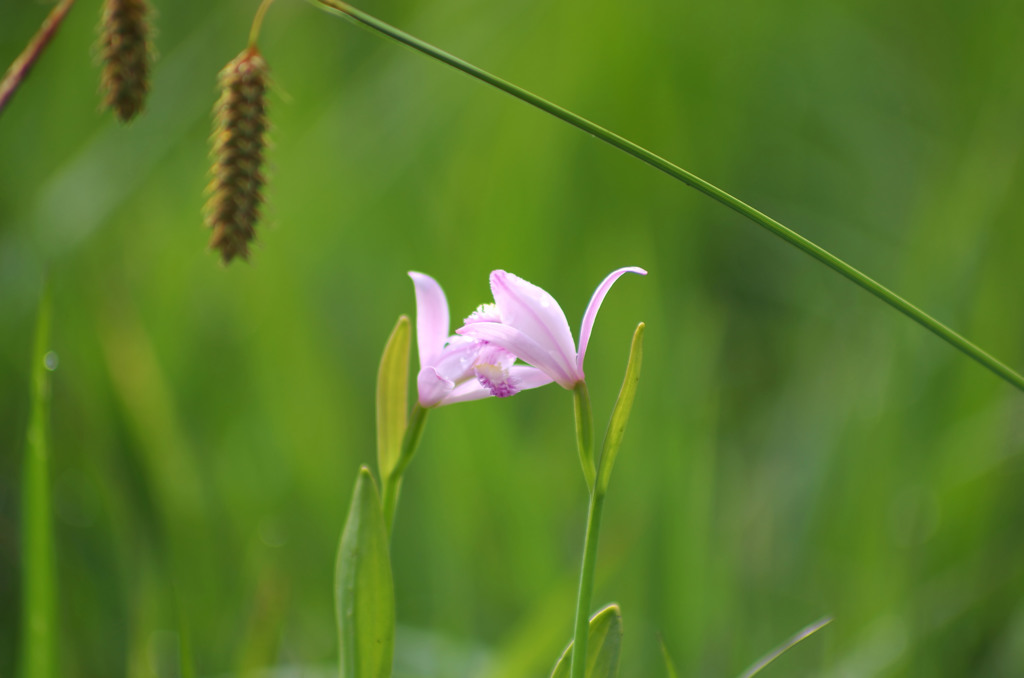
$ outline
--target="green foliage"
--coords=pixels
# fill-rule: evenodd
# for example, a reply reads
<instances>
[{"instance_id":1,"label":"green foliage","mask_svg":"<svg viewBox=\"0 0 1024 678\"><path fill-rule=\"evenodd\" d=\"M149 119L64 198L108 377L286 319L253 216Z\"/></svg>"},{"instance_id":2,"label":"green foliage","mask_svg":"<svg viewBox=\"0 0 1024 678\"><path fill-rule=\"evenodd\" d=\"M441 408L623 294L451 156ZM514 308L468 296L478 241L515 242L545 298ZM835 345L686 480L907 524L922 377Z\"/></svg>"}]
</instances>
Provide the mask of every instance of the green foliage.
<instances>
[{"instance_id":1,"label":"green foliage","mask_svg":"<svg viewBox=\"0 0 1024 678\"><path fill-rule=\"evenodd\" d=\"M402 448L402 441L406 431L408 407L409 373L410 324L408 316L401 316L388 339L381 360L377 378L376 407L376 430L378 471L381 478L388 478L398 463Z\"/></svg>"},{"instance_id":2,"label":"green foliage","mask_svg":"<svg viewBox=\"0 0 1024 678\"><path fill-rule=\"evenodd\" d=\"M259 40L272 74L266 215L249 263L220 267L201 218L216 74L243 44L257 3L175 0L157 13L152 89L145 113L126 127L97 112L100 69L89 57L100 4L79 2L0 119L0 451L0 533L0 545L19 545L23 439L31 413L28 366L43 269L52 280L55 352L50 437L62 677L140 676L171 661L179 597L200 677L329 664L336 651L331 568L356 469L375 458L374 385L384 339L400 314L415 310L408 269L434 274L448 294L454 323L488 298L488 271L504 267L551 291L575 326L597 279L619 265L643 265L651 275L605 300L585 365L597 423L607 422L631 328L645 321L644 372L604 513L595 597L617 600L631 614L621 658L624 677L662 675L655 630L662 632L682 676L733 676L805 621L829 613L838 623L779 658L759 676L1017 676L1024 665L1024 585L1022 408L1019 394L860 290L712 201L533 109L299 2L275 2ZM1024 366L1020 295L1024 174L1020 170L1024 2L943 3L927 13L914 1L648 3L402 1L363 8L650 147L793 227L914 301L1015 368ZM548 388L434 411L404 485L391 553L401 621L395 663L429 667L435 646L462 648L483 676L544 676L564 645L584 499L567 393ZM21 552L0 546L0 676L15 675L21 629ZM44 6L4 2L0 20L0 64L6 67L41 23ZM161 525L174 534L180 573L174 593L166 585Z\"/></svg>"},{"instance_id":3,"label":"green foliage","mask_svg":"<svg viewBox=\"0 0 1024 678\"><path fill-rule=\"evenodd\" d=\"M337 560L335 593L340 655L340 674L342 678L390 678L395 642L395 602L387 532L376 485L368 468L363 467L357 479L349 512L341 538Z\"/></svg>"},{"instance_id":4,"label":"green foliage","mask_svg":"<svg viewBox=\"0 0 1024 678\"><path fill-rule=\"evenodd\" d=\"M635 330L631 345L628 363L621 388L612 411L602 448L596 491L602 493L607 490L613 466L619 450L632 409L638 387L643 354L643 338L645 325L641 322Z\"/></svg>"},{"instance_id":5,"label":"green foliage","mask_svg":"<svg viewBox=\"0 0 1024 678\"><path fill-rule=\"evenodd\" d=\"M678 673L670 653L663 639L659 635L659 643L664 664L666 678L678 678Z\"/></svg>"},{"instance_id":6,"label":"green foliage","mask_svg":"<svg viewBox=\"0 0 1024 678\"><path fill-rule=\"evenodd\" d=\"M50 295L47 290L40 301L31 356L31 410L27 434L22 491L22 566L21 599L22 627L19 677L24 678L51 678L57 675L57 588L53 535L53 517L50 470L51 466L48 433L50 402L50 383L48 366L52 307Z\"/></svg>"},{"instance_id":7,"label":"green foliage","mask_svg":"<svg viewBox=\"0 0 1024 678\"><path fill-rule=\"evenodd\" d=\"M740 676L740 678L752 678L763 671L766 667L796 645L809 637L830 623L833 619L826 617L811 624L805 627L792 636L779 646L761 658ZM667 650L665 651L666 660L668 660Z\"/></svg>"},{"instance_id":8,"label":"green foliage","mask_svg":"<svg viewBox=\"0 0 1024 678\"><path fill-rule=\"evenodd\" d=\"M586 678L614 678L618 675L620 651L623 633L621 612L618 604L610 604L597 612L590 618L586 650L585 674ZM570 642L552 671L551 678L569 678L573 643Z\"/></svg>"}]
</instances>

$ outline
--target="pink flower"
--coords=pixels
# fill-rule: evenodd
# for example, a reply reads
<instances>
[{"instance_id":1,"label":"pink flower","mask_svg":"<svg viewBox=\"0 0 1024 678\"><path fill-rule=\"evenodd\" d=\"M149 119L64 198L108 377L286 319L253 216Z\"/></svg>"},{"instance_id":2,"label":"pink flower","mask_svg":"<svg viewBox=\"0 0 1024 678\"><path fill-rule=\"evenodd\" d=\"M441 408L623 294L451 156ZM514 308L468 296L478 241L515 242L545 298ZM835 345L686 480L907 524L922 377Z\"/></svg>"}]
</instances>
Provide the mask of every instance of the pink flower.
<instances>
[{"instance_id":1,"label":"pink flower","mask_svg":"<svg viewBox=\"0 0 1024 678\"><path fill-rule=\"evenodd\" d=\"M417 377L418 403L427 408L483 398L489 396L508 397L523 389L534 388L550 383L552 379L539 369L523 365L515 365L516 356L507 350L480 339L449 334L449 312L446 298L439 284L431 277L423 273L409 272L415 287L417 312L416 327L420 367Z\"/></svg>"},{"instance_id":2,"label":"pink flower","mask_svg":"<svg viewBox=\"0 0 1024 678\"><path fill-rule=\"evenodd\" d=\"M466 320L466 324L457 331L458 335L483 341L517 356L522 360L537 368L564 388L572 390L577 383L585 380L583 366L585 354L596 316L605 296L615 281L623 274L629 272L646 275L646 270L636 267L626 267L615 270L605 278L595 291L585 312L580 332L580 342L577 350L565 315L555 299L541 288L500 269L491 273L490 282L495 301L493 305L484 306Z\"/></svg>"}]
</instances>

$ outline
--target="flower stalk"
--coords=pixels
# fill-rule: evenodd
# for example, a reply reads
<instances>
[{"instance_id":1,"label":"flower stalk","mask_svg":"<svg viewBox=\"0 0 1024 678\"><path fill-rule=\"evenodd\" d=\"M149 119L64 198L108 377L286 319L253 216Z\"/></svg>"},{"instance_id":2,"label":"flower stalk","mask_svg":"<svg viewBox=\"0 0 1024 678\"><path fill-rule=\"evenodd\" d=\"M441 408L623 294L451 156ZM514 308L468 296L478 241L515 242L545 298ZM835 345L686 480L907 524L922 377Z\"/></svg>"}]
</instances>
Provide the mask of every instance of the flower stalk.
<instances>
[{"instance_id":1,"label":"flower stalk","mask_svg":"<svg viewBox=\"0 0 1024 678\"><path fill-rule=\"evenodd\" d=\"M584 545L584 553L581 567L575 620L570 674L571 678L585 678L585 670L589 629L589 609L593 591L598 541L605 494L603 492L591 491Z\"/></svg>"},{"instance_id":2,"label":"flower stalk","mask_svg":"<svg viewBox=\"0 0 1024 678\"><path fill-rule=\"evenodd\" d=\"M405 470L415 454L421 439L426 420L428 409L416 404L409 416L409 422L404 436L400 455L397 463L386 476L383 480L383 490L382 497L383 513L388 536L392 533L395 514L403 475Z\"/></svg>"},{"instance_id":3,"label":"flower stalk","mask_svg":"<svg viewBox=\"0 0 1024 678\"><path fill-rule=\"evenodd\" d=\"M589 630L589 611L592 595L602 511L611 473L634 401L642 363L644 323L639 323L633 337L624 380L610 418L596 472L593 469L593 450L590 451L591 469L587 484L591 489L574 625L574 635L570 668L570 678L584 678ZM576 402L578 441L591 441L593 432L580 434L581 422L579 411L590 412L590 400L586 387L577 385L573 395ZM586 453L581 442L580 455L582 460ZM585 463L583 472L587 475L587 467Z\"/></svg>"},{"instance_id":4,"label":"flower stalk","mask_svg":"<svg viewBox=\"0 0 1024 678\"><path fill-rule=\"evenodd\" d=\"M257 11L252 24L249 37L249 47L256 47L258 40L260 31L262 27L263 21L267 11L274 0L263 0Z\"/></svg>"},{"instance_id":5,"label":"flower stalk","mask_svg":"<svg viewBox=\"0 0 1024 678\"><path fill-rule=\"evenodd\" d=\"M585 381L579 381L573 389L577 444L581 464L587 488L594 488L596 473L594 454L593 431L593 417L589 394Z\"/></svg>"}]
</instances>

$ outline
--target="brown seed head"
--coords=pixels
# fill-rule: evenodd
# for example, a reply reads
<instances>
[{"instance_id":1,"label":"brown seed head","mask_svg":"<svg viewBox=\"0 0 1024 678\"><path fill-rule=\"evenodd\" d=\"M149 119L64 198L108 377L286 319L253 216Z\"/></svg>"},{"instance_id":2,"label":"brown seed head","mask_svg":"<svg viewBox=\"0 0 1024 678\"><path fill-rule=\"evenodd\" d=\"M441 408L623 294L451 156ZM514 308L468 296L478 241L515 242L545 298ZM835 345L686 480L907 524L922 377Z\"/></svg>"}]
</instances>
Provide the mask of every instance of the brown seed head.
<instances>
[{"instance_id":1,"label":"brown seed head","mask_svg":"<svg viewBox=\"0 0 1024 678\"><path fill-rule=\"evenodd\" d=\"M212 181L208 188L210 196L206 206L206 223L213 231L209 246L218 250L225 264L237 255L247 260L249 243L255 236L255 226L259 218L264 180L261 171L266 140L267 122L266 114L267 64L255 46L245 50L221 71L219 76L221 95L214 109L213 155Z\"/></svg>"},{"instance_id":2,"label":"brown seed head","mask_svg":"<svg viewBox=\"0 0 1024 678\"><path fill-rule=\"evenodd\" d=\"M98 48L103 64L101 85L104 95L104 106L115 110L118 118L123 122L128 122L143 109L149 86L149 68L152 54L150 18L151 10L147 0L104 0L99 30L100 34Z\"/></svg>"}]
</instances>

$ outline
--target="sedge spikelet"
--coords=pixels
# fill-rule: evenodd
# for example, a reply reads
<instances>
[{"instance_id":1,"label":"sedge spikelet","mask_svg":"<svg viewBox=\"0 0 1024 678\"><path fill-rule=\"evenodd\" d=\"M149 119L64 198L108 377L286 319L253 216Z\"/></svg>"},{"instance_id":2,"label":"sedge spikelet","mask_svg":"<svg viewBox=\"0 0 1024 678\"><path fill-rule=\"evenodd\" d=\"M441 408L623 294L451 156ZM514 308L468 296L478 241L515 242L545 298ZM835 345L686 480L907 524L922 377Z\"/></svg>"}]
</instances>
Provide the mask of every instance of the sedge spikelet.
<instances>
[{"instance_id":1,"label":"sedge spikelet","mask_svg":"<svg viewBox=\"0 0 1024 678\"><path fill-rule=\"evenodd\" d=\"M152 53L150 17L151 11L148 0L104 0L99 30L100 34L98 48L103 64L101 85L104 95L104 107L113 109L120 120L127 123L143 110L149 87L149 70Z\"/></svg>"},{"instance_id":2,"label":"sedge spikelet","mask_svg":"<svg viewBox=\"0 0 1024 678\"><path fill-rule=\"evenodd\" d=\"M261 170L266 142L267 121L266 114L267 64L255 46L250 46L224 68L219 75L221 93L214 110L215 127L212 139L213 179L208 189L210 196L206 206L206 224L213 231L209 246L218 250L225 264L237 256L247 260L249 243L255 236L255 226L259 218L264 180Z\"/></svg>"}]
</instances>

